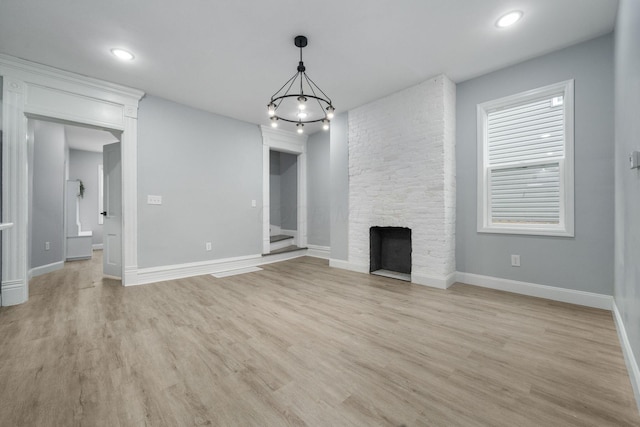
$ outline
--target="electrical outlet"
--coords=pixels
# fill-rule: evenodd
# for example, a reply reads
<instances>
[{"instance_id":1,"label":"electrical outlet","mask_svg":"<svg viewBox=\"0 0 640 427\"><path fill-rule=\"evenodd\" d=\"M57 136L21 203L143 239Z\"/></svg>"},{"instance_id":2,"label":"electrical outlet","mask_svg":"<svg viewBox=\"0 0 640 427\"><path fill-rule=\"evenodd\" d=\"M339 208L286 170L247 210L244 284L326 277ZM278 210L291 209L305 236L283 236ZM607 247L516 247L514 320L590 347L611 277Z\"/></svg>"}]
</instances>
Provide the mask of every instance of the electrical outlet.
<instances>
[{"instance_id":1,"label":"electrical outlet","mask_svg":"<svg viewBox=\"0 0 640 427\"><path fill-rule=\"evenodd\" d=\"M45 242L45 249L46 251L50 250L50 242Z\"/></svg>"},{"instance_id":2,"label":"electrical outlet","mask_svg":"<svg viewBox=\"0 0 640 427\"><path fill-rule=\"evenodd\" d=\"M162 205L162 196L154 195L148 195L147 198L147 203L150 205Z\"/></svg>"},{"instance_id":3,"label":"electrical outlet","mask_svg":"<svg viewBox=\"0 0 640 427\"><path fill-rule=\"evenodd\" d=\"M256 200L252 200L251 202L251 206L255 208L257 205L257 204Z\"/></svg>"},{"instance_id":4,"label":"electrical outlet","mask_svg":"<svg viewBox=\"0 0 640 427\"><path fill-rule=\"evenodd\" d=\"M210 242L206 242L206 251L211 251L212 249L212 243Z\"/></svg>"},{"instance_id":5,"label":"electrical outlet","mask_svg":"<svg viewBox=\"0 0 640 427\"><path fill-rule=\"evenodd\" d=\"M511 258L511 265L515 267L520 267L520 255L513 255L512 253Z\"/></svg>"}]
</instances>

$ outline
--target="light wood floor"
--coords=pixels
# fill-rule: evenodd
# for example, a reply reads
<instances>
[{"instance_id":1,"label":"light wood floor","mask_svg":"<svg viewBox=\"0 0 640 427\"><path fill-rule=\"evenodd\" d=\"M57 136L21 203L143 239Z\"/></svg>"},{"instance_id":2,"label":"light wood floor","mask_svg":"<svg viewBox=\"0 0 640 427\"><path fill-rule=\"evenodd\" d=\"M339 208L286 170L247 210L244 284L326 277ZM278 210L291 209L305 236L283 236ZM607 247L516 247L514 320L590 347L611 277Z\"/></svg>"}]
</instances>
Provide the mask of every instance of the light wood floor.
<instances>
[{"instance_id":1,"label":"light wood floor","mask_svg":"<svg viewBox=\"0 0 640 427\"><path fill-rule=\"evenodd\" d=\"M187 426L191 425L248 426L639 426L640 422L612 318L612 313L458 284L444 292L399 281L329 268L325 261L307 257L265 266L263 271L220 279L206 276L128 288L100 276L100 256L93 260L70 263L63 270L33 279L29 302L21 306L0 308L0 424L4 426Z\"/></svg>"}]
</instances>

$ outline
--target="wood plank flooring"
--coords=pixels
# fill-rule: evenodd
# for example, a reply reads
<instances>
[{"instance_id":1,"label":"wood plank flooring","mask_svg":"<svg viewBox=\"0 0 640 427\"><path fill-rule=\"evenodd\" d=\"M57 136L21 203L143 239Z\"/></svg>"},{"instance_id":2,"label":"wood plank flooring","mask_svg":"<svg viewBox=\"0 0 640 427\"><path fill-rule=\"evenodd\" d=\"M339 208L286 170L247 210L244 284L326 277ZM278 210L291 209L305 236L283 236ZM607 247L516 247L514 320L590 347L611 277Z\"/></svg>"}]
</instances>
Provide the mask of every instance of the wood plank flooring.
<instances>
[{"instance_id":1,"label":"wood plank flooring","mask_svg":"<svg viewBox=\"0 0 640 427\"><path fill-rule=\"evenodd\" d=\"M639 426L640 420L610 312L457 284L445 291L413 285L401 281L329 268L326 261L307 257L265 266L263 271L219 279L205 276L127 288L100 276L101 258L96 255L93 260L68 263L65 269L32 279L30 299L25 305L0 308L0 426L399 426Z\"/></svg>"}]
</instances>

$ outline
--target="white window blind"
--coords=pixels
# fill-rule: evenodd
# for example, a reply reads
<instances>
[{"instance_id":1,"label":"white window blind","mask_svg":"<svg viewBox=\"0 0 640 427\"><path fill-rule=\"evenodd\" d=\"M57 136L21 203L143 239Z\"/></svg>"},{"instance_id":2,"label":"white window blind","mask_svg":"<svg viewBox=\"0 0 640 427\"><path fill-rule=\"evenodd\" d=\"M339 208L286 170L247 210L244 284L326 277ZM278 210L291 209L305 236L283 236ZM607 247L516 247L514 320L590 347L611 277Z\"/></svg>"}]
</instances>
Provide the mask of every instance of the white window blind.
<instances>
[{"instance_id":1,"label":"white window blind","mask_svg":"<svg viewBox=\"0 0 640 427\"><path fill-rule=\"evenodd\" d=\"M572 109L572 81L482 104L478 107L479 131L479 193L479 231L531 234L569 235L573 234L572 177L572 162L568 157L573 152Z\"/></svg>"},{"instance_id":2,"label":"white window blind","mask_svg":"<svg viewBox=\"0 0 640 427\"><path fill-rule=\"evenodd\" d=\"M552 106L552 100L557 96L550 96L529 103L488 113L488 137L489 165L495 165L522 161L547 159L551 157L559 158L564 157L564 110L563 105Z\"/></svg>"},{"instance_id":3,"label":"white window blind","mask_svg":"<svg viewBox=\"0 0 640 427\"><path fill-rule=\"evenodd\" d=\"M491 211L493 223L510 224L528 223L533 224L560 224L560 186L559 167L558 163L511 168L492 169L490 174L491 188Z\"/></svg>"}]
</instances>

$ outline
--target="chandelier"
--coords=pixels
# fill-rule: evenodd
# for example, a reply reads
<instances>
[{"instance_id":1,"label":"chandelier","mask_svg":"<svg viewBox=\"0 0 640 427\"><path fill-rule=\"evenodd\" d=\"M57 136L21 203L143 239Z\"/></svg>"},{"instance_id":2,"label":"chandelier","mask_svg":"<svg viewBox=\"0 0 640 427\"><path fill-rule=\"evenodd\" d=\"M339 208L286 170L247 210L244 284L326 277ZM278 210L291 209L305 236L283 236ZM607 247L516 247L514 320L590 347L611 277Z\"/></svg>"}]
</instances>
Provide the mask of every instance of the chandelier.
<instances>
[{"instance_id":1,"label":"chandelier","mask_svg":"<svg viewBox=\"0 0 640 427\"><path fill-rule=\"evenodd\" d=\"M295 74L273 95L267 107L272 127L277 127L279 121L296 123L297 133L304 133L304 124L321 122L323 130L328 130L330 121L334 116L335 110L330 99L308 76L302 58L302 50L308 43L307 37L299 35L294 38L295 47L300 48L300 60Z\"/></svg>"}]
</instances>

